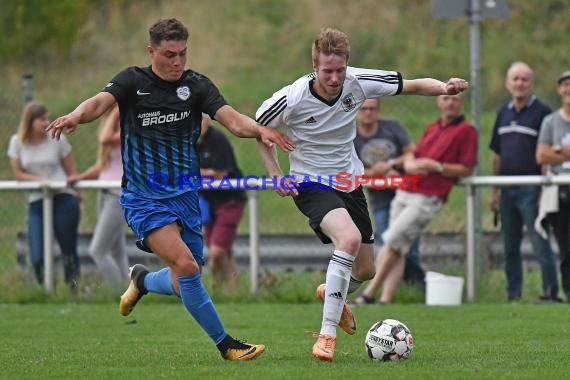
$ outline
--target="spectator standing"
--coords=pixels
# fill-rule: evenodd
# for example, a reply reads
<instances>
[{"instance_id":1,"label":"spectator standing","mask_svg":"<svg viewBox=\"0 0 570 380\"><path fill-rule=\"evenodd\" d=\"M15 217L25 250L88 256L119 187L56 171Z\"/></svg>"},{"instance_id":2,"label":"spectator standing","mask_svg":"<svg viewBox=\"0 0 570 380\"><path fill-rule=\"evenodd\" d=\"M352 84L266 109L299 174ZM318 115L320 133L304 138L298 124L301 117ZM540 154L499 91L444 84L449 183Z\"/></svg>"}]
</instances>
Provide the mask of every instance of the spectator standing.
<instances>
[{"instance_id":1,"label":"spectator standing","mask_svg":"<svg viewBox=\"0 0 570 380\"><path fill-rule=\"evenodd\" d=\"M407 176L403 186L397 190L396 195L391 204L389 225L383 236L384 244L380 250L376 268L376 274L363 293L366 297L372 297L378 288L383 285L382 293L379 302L385 304L391 302L404 272L406 253L410 251L410 246L433 219L444 205L453 186L459 178L471 175L477 160L477 132L467 121L463 114L465 99L464 93L454 95L442 95L437 98L437 105L441 112L440 118L427 126L413 153L406 153L404 159L404 168L407 175L418 176L414 178Z\"/></svg>"},{"instance_id":2,"label":"spectator standing","mask_svg":"<svg viewBox=\"0 0 570 380\"><path fill-rule=\"evenodd\" d=\"M494 125L490 148L493 152L492 159L492 175L541 175L541 167L536 161L536 146L541 124L545 116L552 110L534 95L534 72L525 62L513 62L507 72L505 85L512 99L498 110ZM539 235L533 226L538 214L538 204L541 186L504 186L499 191L498 187L492 187L491 210L499 212L505 255L505 271L507 283L507 301L517 301L522 297L523 283L523 271L521 251L522 234L524 225L532 244L533 252L540 265L542 276L542 293L540 300L558 300L558 286L556 264L556 258L548 240Z\"/></svg>"},{"instance_id":3,"label":"spectator standing","mask_svg":"<svg viewBox=\"0 0 570 380\"><path fill-rule=\"evenodd\" d=\"M104 280L114 290L120 289L126 284L129 265L126 249L125 223L119 204L119 189L104 189L99 191L97 200L98 218L88 250ZM120 116L118 106L115 106L103 120L98 138L99 142L98 158L95 164L81 174L69 176L68 181L72 184L77 181L98 179L103 180L121 180L123 173L121 156L119 120Z\"/></svg>"},{"instance_id":4,"label":"spectator standing","mask_svg":"<svg viewBox=\"0 0 570 380\"><path fill-rule=\"evenodd\" d=\"M370 178L378 176L389 177L393 175L398 176L402 174L404 153L413 152L414 146L404 128L395 120L380 118L380 99L366 99L357 115L357 133L354 143L357 154L364 166L364 175ZM376 226L375 241L378 246L383 246L382 235L388 226L390 209L390 204L395 195L395 190L388 188L379 191L369 187L367 191L367 199L372 211ZM412 245L409 253L406 257L406 268L410 279L416 278L423 280L423 271L419 263L419 237ZM357 305L375 303L374 297L368 297L363 293L353 301Z\"/></svg>"},{"instance_id":5,"label":"spectator standing","mask_svg":"<svg viewBox=\"0 0 570 380\"><path fill-rule=\"evenodd\" d=\"M538 164L549 164L552 174L570 174L570 71L565 71L558 77L557 90L561 100L561 107L544 118L540 131L536 154ZM551 186L559 191L553 193L558 202L554 202L557 206L548 213L548 220L552 227L559 248L560 262L560 271L563 290L566 296L566 300L570 303L570 185ZM550 193L545 189L542 194L541 201L541 207L549 200L543 199ZM546 233L543 237L547 237Z\"/></svg>"},{"instance_id":6,"label":"spectator standing","mask_svg":"<svg viewBox=\"0 0 570 380\"><path fill-rule=\"evenodd\" d=\"M212 273L215 287L220 283L227 292L234 292L236 288L237 266L232 250L239 224L243 214L246 203L246 196L244 190L221 189L201 191L208 205L211 217L210 222L204 226L204 232L206 243L209 249L210 259L209 267ZM197 142L200 164L200 171L204 181L241 178L242 173L238 165L229 139L220 131L210 124L210 118L206 115L202 115L201 134Z\"/></svg>"},{"instance_id":7,"label":"spectator standing","mask_svg":"<svg viewBox=\"0 0 570 380\"><path fill-rule=\"evenodd\" d=\"M22 113L17 134L12 136L9 143L8 154L10 158L12 170L17 180L22 181L66 181L68 177L76 173L76 167L71 146L65 137L57 141L50 138L45 129L50 123L49 115L47 107L40 103L33 101L25 105ZM69 188L54 192L53 203L53 219L55 236L61 250L64 268L64 279L72 291L76 290L80 271L80 264L77 250L78 232L80 217L79 201L77 192ZM28 192L28 241L31 259L37 281L41 284L44 282L44 240L43 217L43 194L41 190Z\"/></svg>"}]
</instances>

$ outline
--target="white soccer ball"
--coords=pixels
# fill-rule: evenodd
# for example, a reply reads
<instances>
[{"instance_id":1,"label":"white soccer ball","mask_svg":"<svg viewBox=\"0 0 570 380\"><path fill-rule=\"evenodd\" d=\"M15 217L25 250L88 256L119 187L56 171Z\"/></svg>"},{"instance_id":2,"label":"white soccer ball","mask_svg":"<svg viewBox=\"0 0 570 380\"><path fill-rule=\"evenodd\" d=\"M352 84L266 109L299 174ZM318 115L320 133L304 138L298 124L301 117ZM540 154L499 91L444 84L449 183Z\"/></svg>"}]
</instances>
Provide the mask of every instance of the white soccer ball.
<instances>
[{"instance_id":1,"label":"white soccer ball","mask_svg":"<svg viewBox=\"0 0 570 380\"><path fill-rule=\"evenodd\" d=\"M370 328L366 334L365 343L365 348L369 358L375 361L395 361L403 359L408 359L413 349L413 337L408 327L400 321L392 319L386 319L375 323Z\"/></svg>"}]
</instances>

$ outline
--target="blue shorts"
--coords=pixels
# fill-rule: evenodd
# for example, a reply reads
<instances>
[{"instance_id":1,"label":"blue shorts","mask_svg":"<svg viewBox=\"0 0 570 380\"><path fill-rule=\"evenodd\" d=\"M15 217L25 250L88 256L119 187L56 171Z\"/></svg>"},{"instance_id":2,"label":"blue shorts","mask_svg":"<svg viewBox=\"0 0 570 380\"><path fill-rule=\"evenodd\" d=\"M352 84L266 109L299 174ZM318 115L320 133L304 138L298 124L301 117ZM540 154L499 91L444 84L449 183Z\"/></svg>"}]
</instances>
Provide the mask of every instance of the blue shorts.
<instances>
[{"instance_id":1,"label":"blue shorts","mask_svg":"<svg viewBox=\"0 0 570 380\"><path fill-rule=\"evenodd\" d=\"M194 191L189 191L171 198L159 199L146 198L142 196L123 189L119 199L127 223L137 237L137 247L147 252L153 252L144 244L144 240L153 230L176 222L181 228L180 232L182 239L188 247L199 265L204 265L202 228L198 197L198 193Z\"/></svg>"}]
</instances>

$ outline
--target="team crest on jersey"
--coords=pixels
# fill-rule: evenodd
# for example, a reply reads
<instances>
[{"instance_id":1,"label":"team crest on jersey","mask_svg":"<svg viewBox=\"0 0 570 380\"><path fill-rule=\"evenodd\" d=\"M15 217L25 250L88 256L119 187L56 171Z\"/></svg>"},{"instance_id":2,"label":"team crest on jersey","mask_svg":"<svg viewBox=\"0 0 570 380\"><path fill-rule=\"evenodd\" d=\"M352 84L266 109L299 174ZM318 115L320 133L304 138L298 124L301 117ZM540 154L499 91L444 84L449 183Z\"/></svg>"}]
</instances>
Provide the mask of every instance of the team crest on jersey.
<instances>
[{"instance_id":1,"label":"team crest on jersey","mask_svg":"<svg viewBox=\"0 0 570 380\"><path fill-rule=\"evenodd\" d=\"M356 102L354 97L351 92L350 94L345 95L342 99L342 106L344 111L347 112L351 111L352 110L356 107Z\"/></svg>"},{"instance_id":2,"label":"team crest on jersey","mask_svg":"<svg viewBox=\"0 0 570 380\"><path fill-rule=\"evenodd\" d=\"M180 86L182 87L178 87L176 91L177 95L180 99L184 101L188 99L189 98L191 93L189 87L187 86Z\"/></svg>"}]
</instances>

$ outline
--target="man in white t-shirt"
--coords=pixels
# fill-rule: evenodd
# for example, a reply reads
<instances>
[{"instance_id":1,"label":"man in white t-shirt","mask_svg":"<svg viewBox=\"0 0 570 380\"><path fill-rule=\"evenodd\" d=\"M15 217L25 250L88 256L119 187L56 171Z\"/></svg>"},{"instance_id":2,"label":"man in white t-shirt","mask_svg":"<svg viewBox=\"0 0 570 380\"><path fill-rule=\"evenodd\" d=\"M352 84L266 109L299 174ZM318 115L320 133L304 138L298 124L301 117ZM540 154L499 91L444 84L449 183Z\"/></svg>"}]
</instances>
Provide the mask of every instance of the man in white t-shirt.
<instances>
[{"instance_id":1,"label":"man in white t-shirt","mask_svg":"<svg viewBox=\"0 0 570 380\"><path fill-rule=\"evenodd\" d=\"M549 165L550 172L554 174L570 174L570 71L564 71L557 79L557 92L561 100L561 107L543 118L538 139L536 154L537 163L543 165ZM558 247L560 262L560 272L563 289L568 303L570 300L570 186L562 183L558 186L557 199L557 210L550 209L547 212L544 208L548 192L543 190L540 204L540 208L548 216L547 221L551 225ZM563 301L553 293L549 300L542 301L559 302ZM539 225L542 218L539 212ZM547 238L547 235L542 237Z\"/></svg>"},{"instance_id":2,"label":"man in white t-shirt","mask_svg":"<svg viewBox=\"0 0 570 380\"><path fill-rule=\"evenodd\" d=\"M278 91L261 105L256 114L256 119L260 124L273 128L286 127L288 136L295 142L296 150L290 153L290 174L285 176L279 165L275 149L258 145L269 174L276 177L276 192L282 196L291 195L300 211L309 218L309 224L323 243L334 243L334 251L327 270L326 283L318 287L317 296L324 301L322 325L312 352L319 360L332 361L336 342L336 329L337 325L350 334L355 334L356 326L353 314L345 301L348 292L354 292L362 282L374 276L373 244L374 236L366 200L359 182L364 172L363 163L358 159L353 143L356 133L356 115L366 98L378 98L400 94L436 95L460 93L468 87L467 82L459 78L452 78L446 83L430 78L404 80L399 72L356 68L347 66L350 52L348 37L341 31L328 28L322 30L313 43L312 50L313 73L303 77Z\"/></svg>"}]
</instances>

